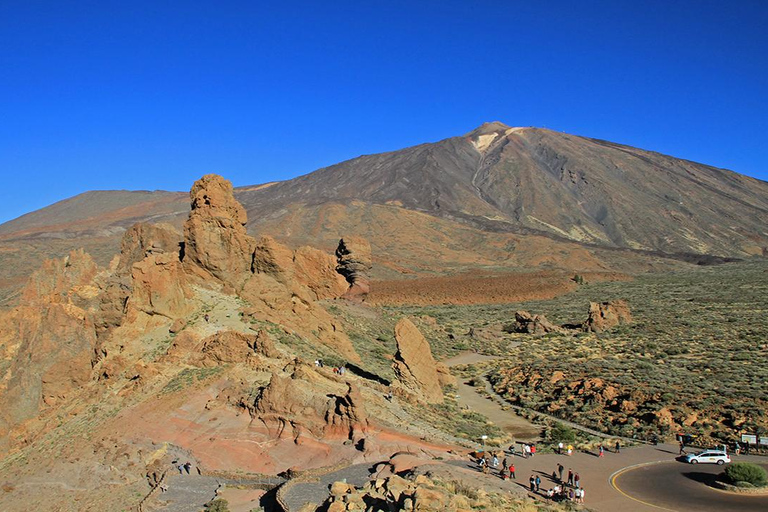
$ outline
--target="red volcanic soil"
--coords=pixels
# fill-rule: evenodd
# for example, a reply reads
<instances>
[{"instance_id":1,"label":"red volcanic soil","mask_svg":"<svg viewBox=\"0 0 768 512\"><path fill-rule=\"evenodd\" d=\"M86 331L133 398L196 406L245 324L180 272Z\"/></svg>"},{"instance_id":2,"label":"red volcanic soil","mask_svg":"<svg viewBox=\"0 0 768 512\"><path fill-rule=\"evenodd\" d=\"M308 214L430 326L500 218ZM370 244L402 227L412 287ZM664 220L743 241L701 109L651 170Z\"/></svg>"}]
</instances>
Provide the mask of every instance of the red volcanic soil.
<instances>
[{"instance_id":1,"label":"red volcanic soil","mask_svg":"<svg viewBox=\"0 0 768 512\"><path fill-rule=\"evenodd\" d=\"M548 271L511 273L492 275L480 275L469 273L445 277L430 277L405 280L388 280L372 282L372 291L367 301L376 305L397 305L410 304L421 305L454 304L465 305L476 304L522 302L530 300L546 300L572 291L577 285L572 279L575 274L552 270ZM631 280L628 275L617 273L581 273L586 281L616 281Z\"/></svg>"}]
</instances>

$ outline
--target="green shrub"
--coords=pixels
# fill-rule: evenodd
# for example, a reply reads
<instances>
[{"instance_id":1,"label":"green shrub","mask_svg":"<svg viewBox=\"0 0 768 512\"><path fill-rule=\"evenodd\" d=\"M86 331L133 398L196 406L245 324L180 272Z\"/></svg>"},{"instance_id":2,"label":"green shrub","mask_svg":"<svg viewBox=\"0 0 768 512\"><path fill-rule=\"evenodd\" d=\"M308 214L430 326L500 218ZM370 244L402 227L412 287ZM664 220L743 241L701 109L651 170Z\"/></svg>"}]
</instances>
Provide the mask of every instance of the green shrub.
<instances>
[{"instance_id":1,"label":"green shrub","mask_svg":"<svg viewBox=\"0 0 768 512\"><path fill-rule=\"evenodd\" d=\"M548 441L555 443L564 442L575 442L577 437L575 432L572 428L562 423L558 422L553 425L548 434Z\"/></svg>"},{"instance_id":2,"label":"green shrub","mask_svg":"<svg viewBox=\"0 0 768 512\"><path fill-rule=\"evenodd\" d=\"M743 462L737 462L727 467L724 472L726 480L731 484L738 485L746 483L756 487L762 487L768 485L768 473L760 466L756 464Z\"/></svg>"},{"instance_id":3,"label":"green shrub","mask_svg":"<svg viewBox=\"0 0 768 512\"><path fill-rule=\"evenodd\" d=\"M213 500L205 505L205 512L230 512L228 505L228 501L224 499L218 498Z\"/></svg>"}]
</instances>

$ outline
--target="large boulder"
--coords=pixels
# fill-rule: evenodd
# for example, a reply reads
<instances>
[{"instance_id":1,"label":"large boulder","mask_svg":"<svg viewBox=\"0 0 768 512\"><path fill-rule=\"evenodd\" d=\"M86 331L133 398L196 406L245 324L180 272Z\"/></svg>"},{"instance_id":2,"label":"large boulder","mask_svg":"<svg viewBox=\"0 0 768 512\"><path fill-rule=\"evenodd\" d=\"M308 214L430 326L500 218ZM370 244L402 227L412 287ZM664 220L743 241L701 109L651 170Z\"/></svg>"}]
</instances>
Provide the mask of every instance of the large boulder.
<instances>
[{"instance_id":1,"label":"large boulder","mask_svg":"<svg viewBox=\"0 0 768 512\"><path fill-rule=\"evenodd\" d=\"M204 366L213 366L225 363L252 363L258 355L271 358L279 357L280 355L267 331L262 329L256 335L232 331L221 331L203 340L203 346L202 350Z\"/></svg>"},{"instance_id":2,"label":"large boulder","mask_svg":"<svg viewBox=\"0 0 768 512\"><path fill-rule=\"evenodd\" d=\"M563 332L563 329L553 324L543 315L533 315L526 311L517 311L515 314L515 323L513 327L514 332L533 334L540 335L555 332Z\"/></svg>"},{"instance_id":3,"label":"large boulder","mask_svg":"<svg viewBox=\"0 0 768 512\"><path fill-rule=\"evenodd\" d=\"M232 184L221 176L209 174L195 182L190 192L191 206L190 216L184 225L184 264L187 269L204 277L211 275L223 282L238 288L251 273L255 240L246 234L247 214L242 205L234 198Z\"/></svg>"},{"instance_id":4,"label":"large boulder","mask_svg":"<svg viewBox=\"0 0 768 512\"><path fill-rule=\"evenodd\" d=\"M371 255L371 247L369 242L365 238L353 236L341 238L336 251L336 255L338 263L336 269L346 279L349 284L349 289L346 296L350 298L364 298L370 291L370 279L368 274L372 266Z\"/></svg>"},{"instance_id":5,"label":"large boulder","mask_svg":"<svg viewBox=\"0 0 768 512\"><path fill-rule=\"evenodd\" d=\"M583 330L589 332L599 332L624 324L631 323L632 319L628 303L624 300L616 300L600 303L590 302L588 316L587 320L582 325Z\"/></svg>"},{"instance_id":6,"label":"large boulder","mask_svg":"<svg viewBox=\"0 0 768 512\"><path fill-rule=\"evenodd\" d=\"M132 291L127 302L127 313L133 314L139 311L149 315L159 315L174 319L184 317L192 311L193 307L187 300L192 297L182 265L174 253L159 253L149 255L132 267Z\"/></svg>"},{"instance_id":7,"label":"large boulder","mask_svg":"<svg viewBox=\"0 0 768 512\"><path fill-rule=\"evenodd\" d=\"M407 389L421 396L429 403L437 403L442 402L443 398L437 364L432 356L429 344L415 325L408 318L402 318L395 327L395 336L398 350L395 356L393 368L398 379Z\"/></svg>"}]
</instances>

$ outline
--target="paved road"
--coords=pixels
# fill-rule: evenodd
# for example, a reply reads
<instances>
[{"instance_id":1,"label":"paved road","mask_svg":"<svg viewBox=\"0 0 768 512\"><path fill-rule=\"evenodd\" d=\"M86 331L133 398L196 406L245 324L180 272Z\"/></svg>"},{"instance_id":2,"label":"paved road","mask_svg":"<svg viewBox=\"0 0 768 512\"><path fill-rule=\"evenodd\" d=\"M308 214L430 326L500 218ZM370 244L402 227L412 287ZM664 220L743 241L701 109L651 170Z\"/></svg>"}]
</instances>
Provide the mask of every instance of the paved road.
<instances>
[{"instance_id":1,"label":"paved road","mask_svg":"<svg viewBox=\"0 0 768 512\"><path fill-rule=\"evenodd\" d=\"M345 468L319 477L317 481L313 482L305 482L299 483L293 486L284 498L289 510L294 511L298 510L307 503L318 505L329 496L329 487L333 482L344 481L352 485L359 487L363 486L370 478L371 472L375 463L365 463L349 466Z\"/></svg>"},{"instance_id":2,"label":"paved road","mask_svg":"<svg viewBox=\"0 0 768 512\"><path fill-rule=\"evenodd\" d=\"M744 512L765 512L768 508L768 496L750 496L727 493L708 487L707 483L724 470L721 466L703 464L691 465L676 461L668 461L662 463L642 466L622 472L614 480L614 486L620 491L640 504L647 505L656 509L678 512L686 511L709 512L735 511ZM761 462L768 470L768 462L757 460L752 462ZM739 456L738 461L747 460Z\"/></svg>"}]
</instances>

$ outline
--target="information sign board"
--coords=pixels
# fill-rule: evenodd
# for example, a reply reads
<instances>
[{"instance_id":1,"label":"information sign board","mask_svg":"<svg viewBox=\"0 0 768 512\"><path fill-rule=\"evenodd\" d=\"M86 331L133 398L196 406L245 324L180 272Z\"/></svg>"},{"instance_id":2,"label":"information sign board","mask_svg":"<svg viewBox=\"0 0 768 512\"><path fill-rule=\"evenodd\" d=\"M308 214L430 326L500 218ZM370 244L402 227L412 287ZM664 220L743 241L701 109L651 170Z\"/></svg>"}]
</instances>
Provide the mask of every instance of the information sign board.
<instances>
[{"instance_id":1,"label":"information sign board","mask_svg":"<svg viewBox=\"0 0 768 512\"><path fill-rule=\"evenodd\" d=\"M751 444L753 445L757 444L757 436L755 435L742 434L741 439L743 443Z\"/></svg>"}]
</instances>

